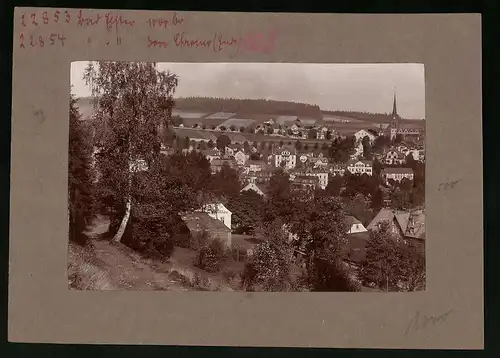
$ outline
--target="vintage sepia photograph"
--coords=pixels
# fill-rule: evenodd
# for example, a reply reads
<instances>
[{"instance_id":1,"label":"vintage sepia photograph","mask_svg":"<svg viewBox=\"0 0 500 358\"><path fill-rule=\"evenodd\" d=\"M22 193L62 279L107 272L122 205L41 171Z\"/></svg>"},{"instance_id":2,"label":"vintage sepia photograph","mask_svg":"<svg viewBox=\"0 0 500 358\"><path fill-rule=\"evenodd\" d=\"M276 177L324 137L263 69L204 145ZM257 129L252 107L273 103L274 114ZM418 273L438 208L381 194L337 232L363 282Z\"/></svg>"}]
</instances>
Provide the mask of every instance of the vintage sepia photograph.
<instances>
[{"instance_id":1,"label":"vintage sepia photograph","mask_svg":"<svg viewBox=\"0 0 500 358\"><path fill-rule=\"evenodd\" d=\"M408 63L338 64L289 63L152 63L146 62L72 61L69 112L68 193L69 240L68 245L68 272L69 290L125 290L279 292L406 292L426 290L425 229L425 65Z\"/></svg>"}]
</instances>

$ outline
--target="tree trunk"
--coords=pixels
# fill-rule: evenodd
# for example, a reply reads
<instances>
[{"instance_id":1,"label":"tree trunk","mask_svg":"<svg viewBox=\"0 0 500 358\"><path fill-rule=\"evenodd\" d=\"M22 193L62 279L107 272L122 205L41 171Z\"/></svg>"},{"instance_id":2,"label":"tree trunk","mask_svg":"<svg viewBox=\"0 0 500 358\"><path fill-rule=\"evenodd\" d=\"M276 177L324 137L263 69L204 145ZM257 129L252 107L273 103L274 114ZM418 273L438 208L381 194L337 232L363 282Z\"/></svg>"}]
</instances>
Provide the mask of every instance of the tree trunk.
<instances>
[{"instance_id":1,"label":"tree trunk","mask_svg":"<svg viewBox=\"0 0 500 358\"><path fill-rule=\"evenodd\" d=\"M125 231L126 227L127 226L131 211L131 195L129 194L127 201L125 214L122 220L119 228L117 232L113 238L112 241L118 244L121 240Z\"/></svg>"},{"instance_id":2,"label":"tree trunk","mask_svg":"<svg viewBox=\"0 0 500 358\"><path fill-rule=\"evenodd\" d=\"M120 243L128 223L129 217L130 219L132 200L132 196L131 192L132 186L132 178L133 170L130 170L130 166L129 164L128 175L128 191L127 196L126 211L120 225L118 230L112 240L112 242L119 243ZM130 164L130 160L129 158L129 162Z\"/></svg>"}]
</instances>

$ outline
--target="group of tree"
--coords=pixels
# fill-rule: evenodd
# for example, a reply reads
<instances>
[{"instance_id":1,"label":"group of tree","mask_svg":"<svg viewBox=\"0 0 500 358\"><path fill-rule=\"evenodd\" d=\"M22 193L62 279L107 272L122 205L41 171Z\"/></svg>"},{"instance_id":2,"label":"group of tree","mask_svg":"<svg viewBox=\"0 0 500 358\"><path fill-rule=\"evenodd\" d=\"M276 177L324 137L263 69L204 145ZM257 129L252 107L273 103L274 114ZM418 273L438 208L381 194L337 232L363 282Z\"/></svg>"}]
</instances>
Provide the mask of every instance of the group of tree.
<instances>
[{"instance_id":1,"label":"group of tree","mask_svg":"<svg viewBox=\"0 0 500 358\"><path fill-rule=\"evenodd\" d=\"M301 290L312 291L356 291L360 288L348 275L342 266L342 249L345 245L347 232L346 213L340 198L310 195L294 192L291 188L288 174L282 170L278 170L272 177L266 191L266 199L263 203L255 201L262 206L254 211L255 218L260 216L260 223L267 239L265 243L257 245L254 253L247 264L243 277L247 289L254 289L258 287L265 290L278 291L288 290L293 291ZM294 262L294 253L301 251L304 256L304 265L302 270L298 270ZM289 241L288 233L294 233L296 240Z\"/></svg>"},{"instance_id":2,"label":"group of tree","mask_svg":"<svg viewBox=\"0 0 500 358\"><path fill-rule=\"evenodd\" d=\"M362 264L360 275L364 284L370 286L374 286L385 291L419 291L425 289L425 259L423 251L416 248L410 243L403 240L398 240L390 234L389 224L383 221L380 228L374 231L370 231L370 236L366 248L366 257Z\"/></svg>"},{"instance_id":3,"label":"group of tree","mask_svg":"<svg viewBox=\"0 0 500 358\"><path fill-rule=\"evenodd\" d=\"M92 189L93 185L92 164L92 148L90 144L90 139L91 133L80 118L81 117L75 96L71 95L69 106L69 147L68 170L68 199L69 237L71 241L81 244L85 244L86 238L83 233L86 228L87 224L92 217L94 200Z\"/></svg>"},{"instance_id":4,"label":"group of tree","mask_svg":"<svg viewBox=\"0 0 500 358\"><path fill-rule=\"evenodd\" d=\"M321 111L319 106L302 103L283 101L278 101L262 99L244 99L226 98L204 97L187 97L176 99L176 109L189 111L210 112L222 112L244 114L257 114L280 115L294 115L312 118L322 118Z\"/></svg>"},{"instance_id":5,"label":"group of tree","mask_svg":"<svg viewBox=\"0 0 500 358\"><path fill-rule=\"evenodd\" d=\"M328 153L328 157L334 162L339 163L346 163L350 158L350 157L354 152L355 143L355 139L353 136L349 136L345 138L335 138L332 142L329 149Z\"/></svg>"},{"instance_id":6,"label":"group of tree","mask_svg":"<svg viewBox=\"0 0 500 358\"><path fill-rule=\"evenodd\" d=\"M173 96L178 83L177 75L158 70L155 63L101 61L90 63L84 72L84 79L95 97L95 134L88 144L97 148L95 168L99 174L99 179L92 188L100 212L107 215L110 220L109 236L116 242L122 242L139 251L168 256L173 248L172 231L179 219L179 213L197 209L214 194L206 188L212 188L214 180L211 175L209 161L198 152L184 154L179 151L169 156L160 153L162 138L159 128L168 129L172 125L171 114L174 103ZM139 159L143 160L148 170L136 170L133 165ZM189 143L189 138L183 138L184 144Z\"/></svg>"}]
</instances>

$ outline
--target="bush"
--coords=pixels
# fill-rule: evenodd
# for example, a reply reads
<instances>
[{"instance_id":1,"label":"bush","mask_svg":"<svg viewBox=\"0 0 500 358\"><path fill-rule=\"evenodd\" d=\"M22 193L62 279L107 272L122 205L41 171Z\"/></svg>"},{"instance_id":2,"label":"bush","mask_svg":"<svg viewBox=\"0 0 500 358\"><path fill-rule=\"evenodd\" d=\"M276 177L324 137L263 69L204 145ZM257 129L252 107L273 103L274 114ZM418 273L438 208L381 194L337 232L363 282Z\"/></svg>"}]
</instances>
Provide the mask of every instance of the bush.
<instances>
[{"instance_id":1,"label":"bush","mask_svg":"<svg viewBox=\"0 0 500 358\"><path fill-rule=\"evenodd\" d=\"M221 265L225 259L225 250L224 245L219 239L214 239L209 242L203 245L199 248L195 260L194 265L208 272L215 273L220 271Z\"/></svg>"},{"instance_id":2,"label":"bush","mask_svg":"<svg viewBox=\"0 0 500 358\"><path fill-rule=\"evenodd\" d=\"M340 262L335 262L334 260L320 259L316 259L314 262L314 268L312 273L309 277L311 287L311 291L328 292L361 292L361 284L350 276L346 269L342 265Z\"/></svg>"},{"instance_id":3,"label":"bush","mask_svg":"<svg viewBox=\"0 0 500 358\"><path fill-rule=\"evenodd\" d=\"M170 258L174 250L174 243L171 235L167 232L163 217L157 217L142 219L135 217L131 217L128 224L122 239L122 243L128 246L132 249L150 258L164 260Z\"/></svg>"}]
</instances>

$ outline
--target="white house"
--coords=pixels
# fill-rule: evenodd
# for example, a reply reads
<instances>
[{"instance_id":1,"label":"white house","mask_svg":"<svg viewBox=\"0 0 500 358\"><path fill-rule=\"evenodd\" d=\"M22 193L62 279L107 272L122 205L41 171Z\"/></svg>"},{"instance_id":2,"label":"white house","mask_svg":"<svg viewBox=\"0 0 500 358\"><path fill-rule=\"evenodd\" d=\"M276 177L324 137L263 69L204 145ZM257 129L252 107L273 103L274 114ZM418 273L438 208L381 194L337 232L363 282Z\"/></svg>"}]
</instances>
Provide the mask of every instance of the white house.
<instances>
[{"instance_id":1,"label":"white house","mask_svg":"<svg viewBox=\"0 0 500 358\"><path fill-rule=\"evenodd\" d=\"M297 157L295 148L288 146L290 147L285 147L278 149L274 155L274 163L275 167L279 167L284 166L284 168L288 169L292 169L296 167L296 163Z\"/></svg>"},{"instance_id":2,"label":"white house","mask_svg":"<svg viewBox=\"0 0 500 358\"><path fill-rule=\"evenodd\" d=\"M384 160L385 164L392 165L399 165L404 163L405 161L405 156L401 153L399 151L393 150L389 150L386 154Z\"/></svg>"},{"instance_id":3,"label":"white house","mask_svg":"<svg viewBox=\"0 0 500 358\"><path fill-rule=\"evenodd\" d=\"M253 182L248 183L245 187L241 189L241 192L251 190L262 196L264 196L265 195L263 191L260 189L258 185Z\"/></svg>"},{"instance_id":4,"label":"white house","mask_svg":"<svg viewBox=\"0 0 500 358\"><path fill-rule=\"evenodd\" d=\"M238 150L235 154L234 152L234 157L238 165L242 166L246 164L246 163L249 158L250 157L241 150Z\"/></svg>"},{"instance_id":5,"label":"white house","mask_svg":"<svg viewBox=\"0 0 500 358\"><path fill-rule=\"evenodd\" d=\"M328 165L328 159L324 157L318 157L317 159L316 157L313 167L316 168L326 168ZM320 154L321 156L321 153Z\"/></svg>"},{"instance_id":6,"label":"white house","mask_svg":"<svg viewBox=\"0 0 500 358\"><path fill-rule=\"evenodd\" d=\"M328 133L328 128L325 126L318 128L317 135L318 139L325 139L326 137L327 131Z\"/></svg>"},{"instance_id":7,"label":"white house","mask_svg":"<svg viewBox=\"0 0 500 358\"><path fill-rule=\"evenodd\" d=\"M364 129L360 129L362 130L357 131L354 135L356 142L362 142L362 141L364 137L368 137L370 142L370 145L374 145L373 144L375 140L376 136L370 132Z\"/></svg>"},{"instance_id":8,"label":"white house","mask_svg":"<svg viewBox=\"0 0 500 358\"><path fill-rule=\"evenodd\" d=\"M347 170L352 174L366 174L371 176L373 174L372 169L373 163L372 161L364 160L349 160L347 163Z\"/></svg>"},{"instance_id":9,"label":"white house","mask_svg":"<svg viewBox=\"0 0 500 358\"><path fill-rule=\"evenodd\" d=\"M359 233L368 231L360 221L356 218L352 216L346 216L346 220L349 226L348 233L349 234Z\"/></svg>"},{"instance_id":10,"label":"white house","mask_svg":"<svg viewBox=\"0 0 500 358\"><path fill-rule=\"evenodd\" d=\"M232 212L227 209L222 203L212 203L204 205L201 209L197 210L197 212L203 212L207 214L211 217L215 219L219 220L231 230L231 222Z\"/></svg>"},{"instance_id":11,"label":"white house","mask_svg":"<svg viewBox=\"0 0 500 358\"><path fill-rule=\"evenodd\" d=\"M248 172L256 172L260 171L266 166L266 162L262 160L248 160L246 164L246 165L248 168Z\"/></svg>"},{"instance_id":12,"label":"white house","mask_svg":"<svg viewBox=\"0 0 500 358\"><path fill-rule=\"evenodd\" d=\"M324 190L328 184L329 178L328 173L325 169L325 171L313 171L311 174L317 177L318 177L319 183L320 188Z\"/></svg>"},{"instance_id":13,"label":"white house","mask_svg":"<svg viewBox=\"0 0 500 358\"><path fill-rule=\"evenodd\" d=\"M398 182L401 182L404 178L411 180L415 179L414 178L414 174L412 169L410 168L385 168L381 171L381 175L382 179L383 179L387 185L390 179L392 179Z\"/></svg>"},{"instance_id":14,"label":"white house","mask_svg":"<svg viewBox=\"0 0 500 358\"><path fill-rule=\"evenodd\" d=\"M293 135L298 135L300 131L300 127L296 124L293 124L290 128L291 132L292 130Z\"/></svg>"},{"instance_id":15,"label":"white house","mask_svg":"<svg viewBox=\"0 0 500 358\"><path fill-rule=\"evenodd\" d=\"M317 177L319 186L321 189L325 189L328 184L329 178L329 174L327 170L297 170L291 173L290 174L290 180L294 180L297 177L307 177L305 176Z\"/></svg>"},{"instance_id":16,"label":"white house","mask_svg":"<svg viewBox=\"0 0 500 358\"><path fill-rule=\"evenodd\" d=\"M201 152L207 159L210 162L215 159L220 159L220 156L219 151L213 149L210 149L206 150L202 150Z\"/></svg>"},{"instance_id":17,"label":"white house","mask_svg":"<svg viewBox=\"0 0 500 358\"><path fill-rule=\"evenodd\" d=\"M342 164L334 164L330 166L329 170L331 174L343 176L345 172L346 168L346 165Z\"/></svg>"}]
</instances>

